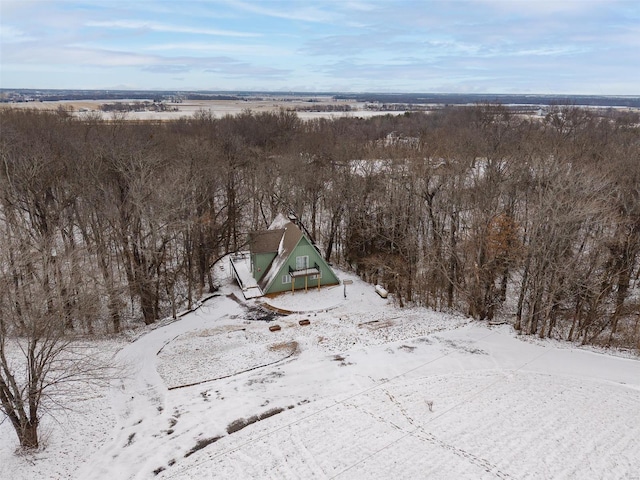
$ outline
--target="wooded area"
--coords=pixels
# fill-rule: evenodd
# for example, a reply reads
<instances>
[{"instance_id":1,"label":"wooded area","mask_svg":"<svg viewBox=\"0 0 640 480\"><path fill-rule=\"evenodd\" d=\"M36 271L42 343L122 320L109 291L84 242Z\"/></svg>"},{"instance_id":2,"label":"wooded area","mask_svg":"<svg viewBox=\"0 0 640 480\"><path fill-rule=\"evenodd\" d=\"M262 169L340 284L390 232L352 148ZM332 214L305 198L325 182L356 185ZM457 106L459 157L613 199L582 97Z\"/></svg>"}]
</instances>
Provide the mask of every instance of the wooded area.
<instances>
[{"instance_id":1,"label":"wooded area","mask_svg":"<svg viewBox=\"0 0 640 480\"><path fill-rule=\"evenodd\" d=\"M191 306L205 293L217 289L212 267L226 254L244 247L248 231L264 229L277 213L292 211L303 221L330 261L390 290L400 305L415 304L460 311L479 319L491 319L499 312L512 317L516 328L526 334L638 348L640 340L640 300L638 296L640 233L640 130L637 113L610 113L605 116L578 107L555 107L544 117L520 116L497 104L393 116L301 120L292 112L245 114L219 119L204 111L190 118L167 122L131 122L115 117L104 120L89 113L77 118L62 110L52 113L6 109L1 111L1 202L0 319L3 335L24 332L50 318L67 334L117 332L141 319L147 324Z\"/></svg>"},{"instance_id":2,"label":"wooded area","mask_svg":"<svg viewBox=\"0 0 640 480\"><path fill-rule=\"evenodd\" d=\"M439 310L458 311L478 319L507 318L520 333L640 350L640 265L640 131L638 114L621 113L602 115L576 107L553 108L545 117L517 115L497 104L366 119L342 118L303 121L291 112L244 114L217 119L203 110L193 117L167 122L130 122L118 115L106 120L90 113L77 118L62 109L55 113L5 109L1 111L0 228L0 403L24 447L38 447L39 408L50 388L104 370L85 359L74 357L71 340L79 335L100 335L119 332L143 320L146 325L190 307L219 285L213 267L228 253L246 248L247 232L264 229L279 212L292 212L301 219L323 250L324 258L390 290L399 305L423 305ZM8 339L16 340L25 358L24 368L15 366L5 352Z\"/></svg>"}]
</instances>

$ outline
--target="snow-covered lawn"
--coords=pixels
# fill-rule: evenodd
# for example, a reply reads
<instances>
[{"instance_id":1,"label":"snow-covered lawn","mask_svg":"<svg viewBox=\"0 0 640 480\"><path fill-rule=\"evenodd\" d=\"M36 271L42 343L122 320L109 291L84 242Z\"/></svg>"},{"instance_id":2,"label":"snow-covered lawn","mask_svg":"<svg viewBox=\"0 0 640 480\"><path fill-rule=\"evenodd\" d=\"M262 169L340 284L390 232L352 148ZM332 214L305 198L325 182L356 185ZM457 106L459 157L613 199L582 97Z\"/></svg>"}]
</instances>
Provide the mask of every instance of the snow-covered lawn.
<instances>
[{"instance_id":1,"label":"snow-covered lawn","mask_svg":"<svg viewBox=\"0 0 640 480\"><path fill-rule=\"evenodd\" d=\"M130 366L129 375L114 382L110 389L87 393L72 412L45 424L47 447L34 455L13 455L18 443L7 421L0 425L0 478L28 479L37 478L119 479L140 478L318 479L427 478L447 479L536 478L640 478L640 362L551 342L522 341L506 326L489 327L461 317L417 309L398 310L375 294L372 287L342 272L355 283L341 286L242 303L224 294L240 291L232 286L182 319L153 329L117 352L118 360ZM254 307L265 301L278 308L298 312L266 322L255 318L270 317ZM281 331L268 331L273 323L281 326Z\"/></svg>"}]
</instances>

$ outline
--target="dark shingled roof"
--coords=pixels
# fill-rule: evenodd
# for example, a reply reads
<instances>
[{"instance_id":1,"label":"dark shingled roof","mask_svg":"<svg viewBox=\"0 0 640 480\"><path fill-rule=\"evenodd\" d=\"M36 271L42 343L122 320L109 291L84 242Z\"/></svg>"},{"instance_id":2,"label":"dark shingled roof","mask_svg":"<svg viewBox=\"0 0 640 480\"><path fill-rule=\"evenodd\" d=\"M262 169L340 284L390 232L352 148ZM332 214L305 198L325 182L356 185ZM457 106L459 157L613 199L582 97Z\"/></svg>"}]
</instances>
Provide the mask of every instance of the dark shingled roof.
<instances>
[{"instance_id":1,"label":"dark shingled roof","mask_svg":"<svg viewBox=\"0 0 640 480\"><path fill-rule=\"evenodd\" d=\"M285 231L283 227L282 229L266 230L254 232L250 232L249 239L250 249L252 253L260 254L265 253L277 253L279 248L280 242Z\"/></svg>"},{"instance_id":2,"label":"dark shingled roof","mask_svg":"<svg viewBox=\"0 0 640 480\"><path fill-rule=\"evenodd\" d=\"M264 293L269 287L269 286L282 266L286 261L304 234L299 227L282 215L278 215L267 230L250 233L250 244L251 252L256 254L261 253L276 253L276 255L266 270L264 275L258 283Z\"/></svg>"}]
</instances>

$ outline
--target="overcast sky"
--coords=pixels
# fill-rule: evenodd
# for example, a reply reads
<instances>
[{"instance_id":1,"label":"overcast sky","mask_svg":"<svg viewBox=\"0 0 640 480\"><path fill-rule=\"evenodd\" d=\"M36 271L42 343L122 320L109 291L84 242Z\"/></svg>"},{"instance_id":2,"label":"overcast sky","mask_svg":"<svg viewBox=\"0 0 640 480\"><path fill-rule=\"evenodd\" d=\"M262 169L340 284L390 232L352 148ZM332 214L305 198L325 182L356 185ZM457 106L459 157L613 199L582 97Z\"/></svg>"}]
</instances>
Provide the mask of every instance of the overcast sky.
<instances>
[{"instance_id":1,"label":"overcast sky","mask_svg":"<svg viewBox=\"0 0 640 480\"><path fill-rule=\"evenodd\" d=\"M538 93L617 95L640 95L640 0L420 0L300 0L194 1L172 0L0 0L0 87L8 88L226 90L419 92Z\"/></svg>"}]
</instances>

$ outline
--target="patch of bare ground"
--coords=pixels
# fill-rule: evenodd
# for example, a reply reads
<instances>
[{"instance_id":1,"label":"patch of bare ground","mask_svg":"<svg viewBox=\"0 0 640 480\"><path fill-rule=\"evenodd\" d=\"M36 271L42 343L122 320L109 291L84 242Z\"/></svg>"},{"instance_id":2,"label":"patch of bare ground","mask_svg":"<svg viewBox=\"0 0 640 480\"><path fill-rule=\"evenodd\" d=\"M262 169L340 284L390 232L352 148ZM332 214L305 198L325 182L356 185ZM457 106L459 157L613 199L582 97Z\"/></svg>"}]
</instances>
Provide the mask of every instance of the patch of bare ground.
<instances>
[{"instance_id":1,"label":"patch of bare ground","mask_svg":"<svg viewBox=\"0 0 640 480\"><path fill-rule=\"evenodd\" d=\"M276 407L278 408L273 408L262 413L257 415L254 415L248 418L242 418L235 420L228 425L227 429L227 433L230 434L234 433L250 425L283 412L286 408ZM294 405L290 405L287 409L291 409L294 408Z\"/></svg>"},{"instance_id":2,"label":"patch of bare ground","mask_svg":"<svg viewBox=\"0 0 640 480\"><path fill-rule=\"evenodd\" d=\"M184 456L186 458L190 456L196 452L215 442L219 440L223 436L216 436L214 437L206 438L198 440L195 446L190 449Z\"/></svg>"},{"instance_id":3,"label":"patch of bare ground","mask_svg":"<svg viewBox=\"0 0 640 480\"><path fill-rule=\"evenodd\" d=\"M273 344L268 347L269 350L275 352L284 352L288 355L292 355L298 353L299 353L299 345L297 341L290 341L288 342L282 342Z\"/></svg>"}]
</instances>

